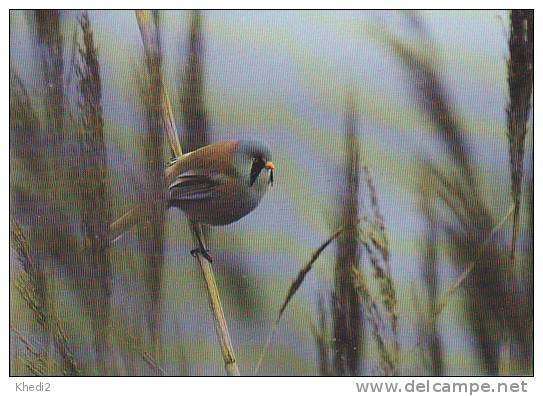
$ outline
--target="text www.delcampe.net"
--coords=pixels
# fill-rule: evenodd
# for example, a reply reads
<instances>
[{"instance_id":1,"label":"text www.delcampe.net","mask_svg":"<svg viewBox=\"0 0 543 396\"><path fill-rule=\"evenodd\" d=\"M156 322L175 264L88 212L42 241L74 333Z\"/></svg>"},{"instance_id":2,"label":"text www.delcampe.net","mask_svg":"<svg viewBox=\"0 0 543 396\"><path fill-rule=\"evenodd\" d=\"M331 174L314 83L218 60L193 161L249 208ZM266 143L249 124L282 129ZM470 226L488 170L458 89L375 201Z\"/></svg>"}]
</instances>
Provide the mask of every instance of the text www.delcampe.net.
<instances>
[{"instance_id":1,"label":"text www.delcampe.net","mask_svg":"<svg viewBox=\"0 0 543 396\"><path fill-rule=\"evenodd\" d=\"M527 382L525 381L507 383L505 382L498 382L494 383L488 382L471 382L449 381L436 381L430 380L420 381L412 380L405 383L400 382L382 381L356 382L356 388L359 393L373 392L378 393L382 392L389 393L427 393L431 392L440 393L462 393L471 395L477 393L502 392L506 393L527 392Z\"/></svg>"}]
</instances>

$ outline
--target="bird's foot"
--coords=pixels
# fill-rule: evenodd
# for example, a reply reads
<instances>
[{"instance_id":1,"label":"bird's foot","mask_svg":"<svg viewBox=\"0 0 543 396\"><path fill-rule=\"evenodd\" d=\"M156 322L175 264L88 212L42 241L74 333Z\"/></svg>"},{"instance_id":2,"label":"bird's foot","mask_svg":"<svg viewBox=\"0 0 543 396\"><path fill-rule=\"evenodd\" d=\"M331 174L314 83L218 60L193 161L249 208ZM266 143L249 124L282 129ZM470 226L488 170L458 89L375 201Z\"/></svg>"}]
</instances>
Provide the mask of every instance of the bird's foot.
<instances>
[{"instance_id":1,"label":"bird's foot","mask_svg":"<svg viewBox=\"0 0 543 396\"><path fill-rule=\"evenodd\" d=\"M200 254L207 260L211 263L214 261L209 253L210 251L201 247L191 250L190 252L193 257L195 257L199 254Z\"/></svg>"}]
</instances>

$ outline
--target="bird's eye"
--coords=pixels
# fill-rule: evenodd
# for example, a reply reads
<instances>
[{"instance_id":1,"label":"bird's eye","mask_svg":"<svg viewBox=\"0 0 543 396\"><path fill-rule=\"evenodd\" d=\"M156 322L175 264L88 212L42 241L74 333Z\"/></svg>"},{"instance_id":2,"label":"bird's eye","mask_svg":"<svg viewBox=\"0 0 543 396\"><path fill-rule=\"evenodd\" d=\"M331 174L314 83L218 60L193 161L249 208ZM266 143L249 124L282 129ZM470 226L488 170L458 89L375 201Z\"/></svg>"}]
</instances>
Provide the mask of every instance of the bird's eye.
<instances>
[{"instance_id":1,"label":"bird's eye","mask_svg":"<svg viewBox=\"0 0 543 396\"><path fill-rule=\"evenodd\" d=\"M264 167L265 165L264 161L260 158L253 158L253 160L250 175L250 186L252 186L258 177L258 176Z\"/></svg>"}]
</instances>

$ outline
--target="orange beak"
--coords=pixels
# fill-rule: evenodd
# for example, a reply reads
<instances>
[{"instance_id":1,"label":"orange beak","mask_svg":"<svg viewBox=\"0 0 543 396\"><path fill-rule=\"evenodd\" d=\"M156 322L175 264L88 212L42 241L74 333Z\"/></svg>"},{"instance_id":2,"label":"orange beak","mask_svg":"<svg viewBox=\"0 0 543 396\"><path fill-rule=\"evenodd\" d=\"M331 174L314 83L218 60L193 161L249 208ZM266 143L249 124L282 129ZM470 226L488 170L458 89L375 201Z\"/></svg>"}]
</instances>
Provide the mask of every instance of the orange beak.
<instances>
[{"instance_id":1,"label":"orange beak","mask_svg":"<svg viewBox=\"0 0 543 396\"><path fill-rule=\"evenodd\" d=\"M270 161L269 161L265 163L264 167L269 170L274 170L275 168L274 164Z\"/></svg>"}]
</instances>

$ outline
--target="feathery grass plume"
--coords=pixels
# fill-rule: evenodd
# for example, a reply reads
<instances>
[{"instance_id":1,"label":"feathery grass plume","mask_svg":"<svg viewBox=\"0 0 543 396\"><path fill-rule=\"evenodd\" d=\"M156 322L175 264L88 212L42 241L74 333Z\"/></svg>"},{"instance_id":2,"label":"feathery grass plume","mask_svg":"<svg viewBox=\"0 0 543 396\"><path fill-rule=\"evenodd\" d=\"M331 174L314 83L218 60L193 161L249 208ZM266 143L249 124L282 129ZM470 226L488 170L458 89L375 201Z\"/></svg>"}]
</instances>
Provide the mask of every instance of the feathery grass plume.
<instances>
[{"instance_id":1,"label":"feathery grass plume","mask_svg":"<svg viewBox=\"0 0 543 396\"><path fill-rule=\"evenodd\" d=\"M16 179L12 192L12 213L14 218L29 226L29 245L33 250L37 265L32 271L31 285L35 289L29 293L35 296L41 310L40 317L42 329L38 343L47 353L54 337L53 321L51 317L52 301L50 284L52 268L50 264L55 253L61 255L60 245L55 243L54 225L60 223L59 211L50 209L59 207L55 203L56 188L55 181L59 179L51 176L60 152L63 135L64 101L62 78L63 73L62 50L62 33L60 32L58 12L34 11L29 19L35 33L36 52L39 56L45 104L46 119L42 122L39 118L23 85L14 70L11 75L15 85L10 91L10 103L16 106L10 114L10 136L16 144L21 143L17 158L24 165L25 171ZM50 366L46 371L52 371Z\"/></svg>"},{"instance_id":2,"label":"feathery grass plume","mask_svg":"<svg viewBox=\"0 0 543 396\"><path fill-rule=\"evenodd\" d=\"M37 177L41 183L18 193L18 201L26 203L27 220L32 247L36 249L36 259L49 270L47 280L49 284L55 282L57 275L62 281L69 280L68 285L73 289L82 305L85 313L91 317L96 303L93 286L94 281L92 270L83 260L77 230L81 228L80 217L80 208L77 201L79 183L77 174L79 157L74 144L79 138L75 125L69 124L64 84L64 72L63 35L61 27L60 14L54 11L36 11L31 21L35 24L37 53L40 59L45 108L41 138L43 167ZM74 346L83 345L83 339L74 342ZM75 340L78 334L71 334L70 338ZM52 294L59 287L50 287Z\"/></svg>"},{"instance_id":3,"label":"feathery grass plume","mask_svg":"<svg viewBox=\"0 0 543 396\"><path fill-rule=\"evenodd\" d=\"M45 114L43 133L47 152L46 162L47 166L44 193L45 203L37 203L45 214L42 223L38 229L43 232L46 254L53 258L51 269L63 280L66 278L81 303L85 313L92 322L96 311L95 276L94 269L86 263L77 235L77 230L81 230L82 208L79 204L80 155L78 148L80 139L79 128L65 98L63 39L59 13L43 11L43 15L36 11L37 45L41 52L41 64L43 77ZM98 367L94 361L87 369L93 372ZM80 342L74 341L74 345L83 345L84 338ZM79 334L72 334L71 338L79 337ZM51 277L50 282L56 281Z\"/></svg>"},{"instance_id":4,"label":"feathery grass plume","mask_svg":"<svg viewBox=\"0 0 543 396\"><path fill-rule=\"evenodd\" d=\"M10 169L10 183L13 187L14 212L26 208L26 204L18 201L21 197L30 195L22 192L29 189L32 184L38 189L42 182L40 176L44 168L44 164L42 160L41 127L39 119L25 87L12 65L10 66L10 157L12 153L16 163L22 163L22 171L18 173L13 165ZM49 296L45 270L42 266L36 266L30 258L29 249L29 243L21 228L13 218L10 222L10 242L17 253L23 272L15 282L15 286L31 311L35 321L43 332L44 344L48 345L50 335L48 313ZM35 348L31 349L26 348L34 354L34 360L46 361L47 356L41 358L41 353L48 354L48 348L42 348L39 353ZM31 372L36 373L31 362L27 361L25 365ZM17 352L12 350L13 355Z\"/></svg>"},{"instance_id":5,"label":"feathery grass plume","mask_svg":"<svg viewBox=\"0 0 543 396\"><path fill-rule=\"evenodd\" d=\"M444 367L441 340L437 327L436 320L433 320L431 314L437 311L438 291L438 267L437 250L439 227L434 199L430 187L427 183L429 172L423 160L419 167L421 172L419 184L420 184L419 206L426 223L425 238L421 261L422 265L423 277L427 293L428 308L422 316L422 320L419 325L421 351L424 355L428 354L431 372L432 376L442 376Z\"/></svg>"},{"instance_id":6,"label":"feathery grass plume","mask_svg":"<svg viewBox=\"0 0 543 396\"><path fill-rule=\"evenodd\" d=\"M69 345L67 337L52 304L48 304L47 289L47 283L40 268L30 256L29 241L17 221L13 220L10 223L10 241L17 254L19 261L24 271L14 283L27 306L31 311L36 322L45 334L52 334L56 349L60 356L61 363L60 372L64 375L78 375L80 371L75 361L74 354ZM51 366L45 363L49 360L47 344L40 352L37 348L30 348L30 343L25 341L24 337L11 326L12 330L25 345L33 358L27 361L27 367L36 375L52 375Z\"/></svg>"},{"instance_id":7,"label":"feathery grass plume","mask_svg":"<svg viewBox=\"0 0 543 396\"><path fill-rule=\"evenodd\" d=\"M378 288L374 292L367 282L364 273L356 268L352 268L351 275L354 279L354 285L361 303L366 321L369 325L372 338L377 346L381 371L386 375L395 375L399 364L400 346L398 336L398 323L396 290L390 269L388 239L383 217L380 210L376 189L368 167L363 161L361 168L367 193L366 199L370 206L368 214L363 216L368 219L359 229L358 238L363 248L364 257L369 263L372 271L371 276L371 284Z\"/></svg>"},{"instance_id":8,"label":"feathery grass plume","mask_svg":"<svg viewBox=\"0 0 543 396\"><path fill-rule=\"evenodd\" d=\"M524 162L525 140L528 118L530 113L533 84L534 28L534 10L512 10L510 16L510 27L509 48L510 56L507 64L509 93L509 103L506 110L508 122L508 133L511 174L511 193L514 205L513 226L511 245L511 265L515 266L515 254L520 225L521 192Z\"/></svg>"},{"instance_id":9,"label":"feathery grass plume","mask_svg":"<svg viewBox=\"0 0 543 396\"><path fill-rule=\"evenodd\" d=\"M374 184L366 166L363 167L365 180L372 211L371 220L367 215L358 216L356 192L358 183L358 152L354 143L355 119L354 104L352 102L348 109L347 136L346 143L347 153L352 152L346 162L346 190L343 223L313 254L311 258L301 269L289 289L258 361L255 372L258 371L282 316L289 303L301 286L305 278L322 252L336 239L350 231L356 242L354 245L347 239L346 244L352 253L354 246L358 249L358 243L362 243L364 249L370 260L373 271L373 278L377 281L382 308L378 306L371 294L361 272L353 265L349 266L348 280L342 280L341 286L351 284L356 302L350 306L358 306L357 316L361 316L360 305L364 306L364 313L372 327L372 335L378 346L382 371L388 375L394 375L399 357L398 320L396 310L397 303L394 284L390 273L388 245L383 219L380 213ZM337 293L332 295L332 310L337 315L338 321L348 319L338 317ZM342 330L334 318L334 338ZM320 355L323 356L323 343L316 337ZM352 354L349 358L354 359L354 352L348 348L342 348ZM338 366L335 361L333 371L338 376ZM344 366L358 368L358 363L351 360L352 366ZM356 354L360 353L360 341L358 341ZM336 353L337 346L335 341L332 352ZM344 258L350 261L352 256ZM336 356L336 361L343 358ZM352 331L349 335L358 334ZM353 315L355 310L349 310ZM360 332L360 327L355 331Z\"/></svg>"},{"instance_id":10,"label":"feathery grass plume","mask_svg":"<svg viewBox=\"0 0 543 396\"><path fill-rule=\"evenodd\" d=\"M20 160L23 165L25 171L31 176L39 173L39 171L43 164L40 160L43 156L37 151L43 146L39 143L41 124L29 95L22 81L15 70L14 66L10 64L10 103L9 107L10 113L10 155Z\"/></svg>"},{"instance_id":11,"label":"feathery grass plume","mask_svg":"<svg viewBox=\"0 0 543 396\"><path fill-rule=\"evenodd\" d=\"M359 268L360 254L358 244L358 226L359 172L360 166L358 149L356 104L353 97L349 96L347 100L347 105L345 131L345 160L342 184L339 188L339 214L341 226L345 230L337 239L336 262L334 272L334 289L331 296L332 306L334 365L334 374L339 375L359 375L359 370L363 331L364 331L360 304L351 274L352 268Z\"/></svg>"},{"instance_id":12,"label":"feathery grass plume","mask_svg":"<svg viewBox=\"0 0 543 396\"><path fill-rule=\"evenodd\" d=\"M10 241L17 254L18 259L22 266L23 272L15 282L15 286L18 290L21 296L32 313L35 321L40 327L43 332L45 339L44 347L40 348L28 348L29 343L23 342L27 347L36 361L43 362L43 370L33 370L34 366L31 361L26 364L27 368L36 375L46 375L48 370L44 362L49 359L49 348L48 348L51 332L49 310L50 312L48 287L45 273L42 268L35 265L29 254L29 243L20 226L15 220L10 220Z\"/></svg>"},{"instance_id":13,"label":"feathery grass plume","mask_svg":"<svg viewBox=\"0 0 543 396\"><path fill-rule=\"evenodd\" d=\"M365 164L360 173L360 162L356 132L356 106L353 98L349 96L347 106L345 147L346 151L344 190L340 197L340 212L341 226L335 234L338 238L335 274L335 288L331 297L333 337L331 343L334 356L333 371L335 375L358 375L361 356L364 352L361 340L364 330L364 323L370 324L370 332L379 352L379 359L382 372L388 375L393 375L397 367L399 355L399 344L397 334L397 322L395 290L390 273L388 245L383 218L380 212L376 191L370 174ZM364 275L358 268L360 258L359 243L361 243L373 269L373 277L377 282L381 307L373 297L367 284ZM326 326L323 306L319 306L321 325L321 335L314 331L317 344L321 368L321 373L331 373L328 361L328 347L324 338ZM371 211L370 217L363 215L361 227L358 212L360 174L364 175Z\"/></svg>"},{"instance_id":14,"label":"feathery grass plume","mask_svg":"<svg viewBox=\"0 0 543 396\"><path fill-rule=\"evenodd\" d=\"M435 196L440 199L454 221L440 224L451 246L451 257L458 269L465 269L458 284L464 286L467 296L467 310L469 320L477 341L478 351L484 364L485 371L490 374L498 374L498 369L500 345L510 337L522 347L533 341L529 338L528 314L525 302L526 296L522 284L516 282L504 260L507 251L502 237L493 235L498 222L492 217L477 189L473 156L469 152L465 131L449 105L447 91L437 73L435 63L436 55L432 41L424 29L419 28L424 25L421 21L413 26L424 46L424 52L416 52L386 32L385 39L409 72L417 101L422 111L434 124L437 138L442 141L452 162L451 169L443 170L430 162L428 167ZM437 308L441 312L441 303Z\"/></svg>"},{"instance_id":15,"label":"feathery grass plume","mask_svg":"<svg viewBox=\"0 0 543 396\"><path fill-rule=\"evenodd\" d=\"M50 292L50 306L47 333L52 333L56 322L60 323L59 317L54 318L52 314L57 303L53 295L60 289L53 284L57 278L69 281L68 285L74 290L86 313L92 318L96 305L94 289L95 278L91 266L86 265L81 253L81 247L77 238L77 229L81 228L80 215L85 216L77 205L79 178L77 173L80 157L75 151L72 141L79 139L76 127L67 123L67 104L65 99L64 84L63 38L59 13L52 11L36 11L30 21L35 26L37 53L39 55L44 97L44 119L40 122L41 128L36 151L43 166L35 169L34 182L14 189L14 196L16 217L28 226L31 245L36 260L46 273L44 277ZM83 345L85 340L74 341L74 346ZM75 340L80 334L70 334L70 340ZM67 340L67 336L63 330L59 337Z\"/></svg>"},{"instance_id":16,"label":"feathery grass plume","mask_svg":"<svg viewBox=\"0 0 543 396\"><path fill-rule=\"evenodd\" d=\"M78 178L82 236L86 242L82 255L89 274L95 281L89 284L91 296L90 315L94 333L94 344L99 372L104 375L112 374L113 361L109 355L111 348L110 330L111 300L111 265L108 251L109 247L108 228L111 220L109 194L107 190L107 179L108 175L106 149L104 141L102 101L102 90L99 64L91 25L87 12L83 12L79 22L82 31L83 43L77 43L78 56L74 63L74 69L78 82L79 100L78 104L79 114L79 133Z\"/></svg>"},{"instance_id":17,"label":"feathery grass plume","mask_svg":"<svg viewBox=\"0 0 543 396\"><path fill-rule=\"evenodd\" d=\"M68 195L73 193L74 188L73 183L66 182L73 174L73 163L69 159L69 152L66 144L68 133L66 129L66 99L64 79L64 37L62 29L60 10L35 10L33 20L35 27L37 52L40 62L42 78L42 87L45 111L43 123L44 142L48 155L49 171L53 179L60 181L50 185L55 200L64 200L69 201Z\"/></svg>"},{"instance_id":18,"label":"feathery grass plume","mask_svg":"<svg viewBox=\"0 0 543 396\"><path fill-rule=\"evenodd\" d=\"M145 161L145 168L143 178L143 188L141 202L143 202L144 218L149 219L138 227L140 244L147 265L144 278L149 292L149 297L147 309L148 322L151 339L151 353L157 361L161 361L162 347L160 331L160 323L162 272L164 261L164 246L165 214L166 205L164 193L165 183L163 164L163 139L164 127L161 108L163 95L162 64L162 54L160 34L160 18L157 10L153 14L154 25L151 33L147 35L153 41L149 41L145 56L148 86L141 91L148 131L143 144L143 154ZM149 23L147 27L152 28Z\"/></svg>"},{"instance_id":19,"label":"feathery grass plume","mask_svg":"<svg viewBox=\"0 0 543 396\"><path fill-rule=\"evenodd\" d=\"M58 201L61 197L65 197L66 185L69 183L62 183L66 177L65 144L65 98L63 77L64 73L64 61L63 57L64 41L61 27L60 12L56 10L35 10L29 21L33 24L35 35L36 54L39 58L41 77L41 87L45 111L43 119L40 123L41 129L40 140L35 142L40 151L36 154L41 154L43 169L36 169L38 173L44 173L36 179L42 180L41 186L49 196L52 201Z\"/></svg>"},{"instance_id":20,"label":"feathery grass plume","mask_svg":"<svg viewBox=\"0 0 543 396\"><path fill-rule=\"evenodd\" d=\"M10 169L10 183L13 182L10 198L13 202L11 215L17 215L31 223L37 209L32 205L32 201L36 194L32 192L32 185L38 192L43 186L44 163L42 153L44 149L41 134L41 125L26 89L13 67L10 67L10 151L14 153L15 164L22 163L23 172L17 174L14 165ZM34 261L30 260L28 239L24 235L17 222L13 219L10 223L10 242L17 253L24 272L15 284L17 288L33 314L35 321L40 327L41 333L37 343L44 346L39 348L39 356L34 356L39 360L44 362L49 360L49 347L51 339L51 334L49 314L50 295L48 288L46 269L43 265L35 266ZM31 369L33 365L26 364L27 368L34 373L42 372ZM48 373L47 367L44 366L44 374Z\"/></svg>"},{"instance_id":21,"label":"feathery grass plume","mask_svg":"<svg viewBox=\"0 0 543 396\"><path fill-rule=\"evenodd\" d=\"M399 362L400 346L398 336L398 320L397 307L398 303L390 266L389 255L388 239L383 217L380 211L377 194L372 177L366 164L363 164L362 168L366 186L369 193L370 204L372 212L371 219L368 223L369 228L362 228L364 232L359 234L360 240L363 245L373 271L373 278L377 282L379 289L379 296L388 319L387 324L387 328L389 332L388 339L388 345L391 349L390 353L392 358L393 365L392 372L396 372L395 371Z\"/></svg>"}]
</instances>

